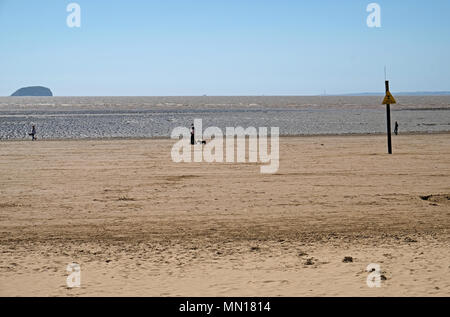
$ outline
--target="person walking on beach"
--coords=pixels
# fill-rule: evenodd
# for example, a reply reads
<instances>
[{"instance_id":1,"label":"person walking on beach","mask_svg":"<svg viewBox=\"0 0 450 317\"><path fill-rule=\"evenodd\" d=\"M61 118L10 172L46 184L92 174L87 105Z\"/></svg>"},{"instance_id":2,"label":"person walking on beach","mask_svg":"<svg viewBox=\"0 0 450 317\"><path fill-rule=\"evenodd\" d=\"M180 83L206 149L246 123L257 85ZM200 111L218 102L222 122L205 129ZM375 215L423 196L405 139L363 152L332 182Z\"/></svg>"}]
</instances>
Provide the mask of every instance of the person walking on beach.
<instances>
[{"instance_id":1,"label":"person walking on beach","mask_svg":"<svg viewBox=\"0 0 450 317\"><path fill-rule=\"evenodd\" d=\"M394 131L395 135L398 135L398 130L399 126L397 121L396 120L395 125Z\"/></svg>"},{"instance_id":2,"label":"person walking on beach","mask_svg":"<svg viewBox=\"0 0 450 317\"><path fill-rule=\"evenodd\" d=\"M37 139L36 136L36 130L35 125L32 125L32 130L30 134L29 132L29 136L33 137L32 138L32 141L35 141Z\"/></svg>"},{"instance_id":3,"label":"person walking on beach","mask_svg":"<svg viewBox=\"0 0 450 317\"><path fill-rule=\"evenodd\" d=\"M195 145L195 129L193 124L192 123L191 130L191 145Z\"/></svg>"}]
</instances>

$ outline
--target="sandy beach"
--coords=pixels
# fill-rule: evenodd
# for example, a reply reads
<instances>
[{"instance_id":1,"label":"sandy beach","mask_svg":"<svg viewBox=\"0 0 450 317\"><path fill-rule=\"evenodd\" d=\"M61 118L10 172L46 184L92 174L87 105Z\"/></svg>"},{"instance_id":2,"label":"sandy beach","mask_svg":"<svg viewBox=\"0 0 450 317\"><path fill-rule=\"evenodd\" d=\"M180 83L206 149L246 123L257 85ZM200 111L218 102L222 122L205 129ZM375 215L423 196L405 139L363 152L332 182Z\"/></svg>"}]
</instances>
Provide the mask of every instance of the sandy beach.
<instances>
[{"instance_id":1,"label":"sandy beach","mask_svg":"<svg viewBox=\"0 0 450 317\"><path fill-rule=\"evenodd\" d=\"M276 175L263 175L255 163L173 163L169 154L174 141L166 139L43 141L0 141L0 296L450 296L450 138L448 133L394 136L394 156L386 155L386 136L346 136L280 137L280 168ZM381 288L368 288L366 267L372 263L379 264L383 275ZM66 287L67 265L74 262L81 265L81 288Z\"/></svg>"}]
</instances>

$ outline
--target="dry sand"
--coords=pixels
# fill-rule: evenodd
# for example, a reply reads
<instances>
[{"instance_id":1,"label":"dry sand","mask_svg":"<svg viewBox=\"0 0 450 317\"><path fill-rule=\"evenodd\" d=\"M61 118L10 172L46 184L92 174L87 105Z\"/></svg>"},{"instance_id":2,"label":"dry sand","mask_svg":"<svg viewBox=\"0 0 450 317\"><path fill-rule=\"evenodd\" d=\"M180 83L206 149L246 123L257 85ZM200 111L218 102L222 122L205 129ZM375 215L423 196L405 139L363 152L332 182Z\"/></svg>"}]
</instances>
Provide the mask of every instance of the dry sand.
<instances>
[{"instance_id":1,"label":"dry sand","mask_svg":"<svg viewBox=\"0 0 450 317\"><path fill-rule=\"evenodd\" d=\"M275 175L261 175L257 164L173 163L170 158L171 140L15 141L0 143L0 296L167 296L171 295L194 296L363 296L450 295L450 138L448 134L399 136L394 138L394 156L387 156L385 136L340 136L280 138L280 171ZM379 263L385 277L380 288L368 288L366 266L371 263ZM66 265L72 262L81 264L81 288L66 288ZM343 263L346 256L353 257L353 262Z\"/></svg>"}]
</instances>

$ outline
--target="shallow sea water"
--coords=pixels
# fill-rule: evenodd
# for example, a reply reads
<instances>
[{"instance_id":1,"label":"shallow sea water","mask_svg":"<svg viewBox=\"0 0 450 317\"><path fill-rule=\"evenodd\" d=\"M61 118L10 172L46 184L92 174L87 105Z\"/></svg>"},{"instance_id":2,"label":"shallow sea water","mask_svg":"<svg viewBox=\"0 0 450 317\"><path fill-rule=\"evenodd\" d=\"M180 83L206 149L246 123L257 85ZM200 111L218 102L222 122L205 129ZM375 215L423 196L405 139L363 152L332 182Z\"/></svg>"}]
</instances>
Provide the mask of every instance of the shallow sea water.
<instances>
[{"instance_id":1,"label":"shallow sea water","mask_svg":"<svg viewBox=\"0 0 450 317\"><path fill-rule=\"evenodd\" d=\"M386 116L385 107L379 104L383 98L379 96L350 97L346 96L290 97L263 96L255 97L215 97L204 96L200 97L0 97L0 139L25 139L35 123L39 139L111 138L169 137L172 130L179 126L189 127L194 119L203 119L203 127L216 126L224 130L228 127L279 127L281 135L361 134L374 133L386 133ZM392 106L392 124L398 120L401 132L450 132L450 96L405 96L396 98L399 103Z\"/></svg>"}]
</instances>

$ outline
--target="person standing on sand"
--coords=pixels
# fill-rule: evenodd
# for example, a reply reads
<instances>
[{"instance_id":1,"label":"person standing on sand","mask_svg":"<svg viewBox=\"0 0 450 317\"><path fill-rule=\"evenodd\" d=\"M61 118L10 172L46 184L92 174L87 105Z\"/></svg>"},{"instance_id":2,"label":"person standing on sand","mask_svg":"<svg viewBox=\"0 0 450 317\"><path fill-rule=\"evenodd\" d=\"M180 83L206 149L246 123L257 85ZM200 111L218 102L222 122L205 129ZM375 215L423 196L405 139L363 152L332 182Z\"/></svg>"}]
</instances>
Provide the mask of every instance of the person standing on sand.
<instances>
[{"instance_id":1,"label":"person standing on sand","mask_svg":"<svg viewBox=\"0 0 450 317\"><path fill-rule=\"evenodd\" d=\"M398 130L399 126L397 121L396 120L395 125L394 131L395 135L398 135Z\"/></svg>"},{"instance_id":2,"label":"person standing on sand","mask_svg":"<svg viewBox=\"0 0 450 317\"><path fill-rule=\"evenodd\" d=\"M191 130L191 145L195 145L195 129L193 124L192 123Z\"/></svg>"},{"instance_id":3,"label":"person standing on sand","mask_svg":"<svg viewBox=\"0 0 450 317\"><path fill-rule=\"evenodd\" d=\"M32 129L31 133L28 134L31 136L32 136L32 141L35 141L37 139L36 136L36 130L35 125L32 125Z\"/></svg>"}]
</instances>

